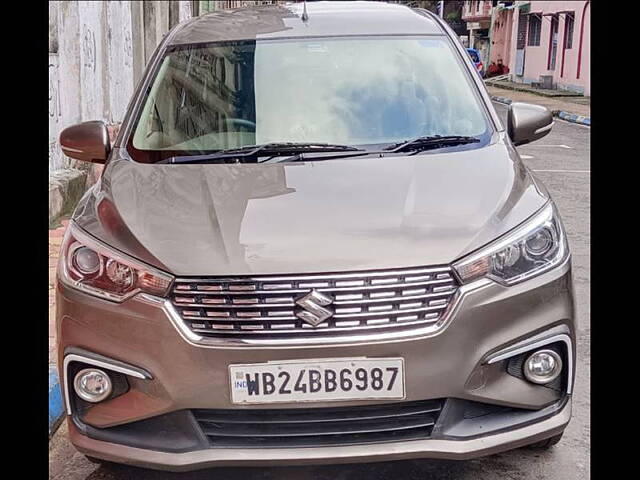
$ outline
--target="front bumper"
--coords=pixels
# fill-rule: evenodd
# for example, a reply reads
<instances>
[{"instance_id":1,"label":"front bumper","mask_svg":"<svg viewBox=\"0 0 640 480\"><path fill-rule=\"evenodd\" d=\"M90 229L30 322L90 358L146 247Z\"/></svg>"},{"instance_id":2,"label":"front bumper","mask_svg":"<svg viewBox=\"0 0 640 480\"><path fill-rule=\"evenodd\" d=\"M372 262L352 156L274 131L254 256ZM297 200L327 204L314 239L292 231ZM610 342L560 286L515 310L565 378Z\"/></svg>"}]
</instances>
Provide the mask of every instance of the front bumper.
<instances>
[{"instance_id":1,"label":"front bumper","mask_svg":"<svg viewBox=\"0 0 640 480\"><path fill-rule=\"evenodd\" d=\"M57 317L59 365L65 365L65 358L79 349L101 355L149 373L149 378L127 377L130 389L120 396L93 406L78 417L69 401L69 425L71 442L82 452L99 458L147 467L175 470L186 470L219 465L253 465L363 462L425 457L465 459L519 447L560 433L569 421L573 368L569 369L561 391L531 384L506 372L506 360L492 361L542 339L563 336L567 346L568 364L575 365L574 305L569 261L562 266L519 285L504 287L492 282L483 283L458 298L454 313L445 328L433 334L398 339L372 338L366 342L301 346L205 346L189 342L175 327L161 307L135 298L118 305L82 293L57 283ZM230 400L228 364L316 358L362 357L403 357L405 361L407 401L448 399L509 407L521 412L515 416L503 415L478 421L470 435L454 436L442 431L428 439L367 444L295 448L203 448L180 452L134 446L136 442L105 441L99 432L172 413L194 409L239 409ZM317 402L313 407L325 407L369 405L376 401ZM277 408L305 408L298 404L278 404ZM59 374L66 384L64 367ZM99 434L88 434L82 425Z\"/></svg>"},{"instance_id":2,"label":"front bumper","mask_svg":"<svg viewBox=\"0 0 640 480\"><path fill-rule=\"evenodd\" d=\"M181 453L169 453L136 448L92 439L80 433L73 423L69 424L70 440L79 451L85 454L107 460L141 467L175 471L185 471L219 466L284 465L362 463L422 458L429 458L463 460L497 453L526 445L561 433L571 418L571 402L565 402L564 406L554 415L542 421L509 431L467 440L428 439L405 442L325 447L250 449L210 449Z\"/></svg>"}]
</instances>

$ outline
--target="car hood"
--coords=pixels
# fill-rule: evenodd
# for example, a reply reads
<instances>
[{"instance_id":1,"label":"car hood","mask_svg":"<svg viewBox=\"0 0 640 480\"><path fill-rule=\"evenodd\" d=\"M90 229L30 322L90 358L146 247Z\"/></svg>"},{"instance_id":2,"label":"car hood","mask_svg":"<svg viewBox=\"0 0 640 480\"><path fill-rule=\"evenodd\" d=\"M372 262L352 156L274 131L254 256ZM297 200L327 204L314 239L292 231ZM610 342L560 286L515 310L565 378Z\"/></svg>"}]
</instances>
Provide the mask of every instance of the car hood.
<instances>
[{"instance_id":1,"label":"car hood","mask_svg":"<svg viewBox=\"0 0 640 480\"><path fill-rule=\"evenodd\" d=\"M177 275L224 275L331 272L447 264L489 242L524 221L547 202L547 194L539 190L512 147L501 140L483 148L444 153L378 158L361 158L265 165L146 165L118 158L107 165L101 179L83 199L74 215L75 221L88 232L110 245L157 267Z\"/></svg>"}]
</instances>

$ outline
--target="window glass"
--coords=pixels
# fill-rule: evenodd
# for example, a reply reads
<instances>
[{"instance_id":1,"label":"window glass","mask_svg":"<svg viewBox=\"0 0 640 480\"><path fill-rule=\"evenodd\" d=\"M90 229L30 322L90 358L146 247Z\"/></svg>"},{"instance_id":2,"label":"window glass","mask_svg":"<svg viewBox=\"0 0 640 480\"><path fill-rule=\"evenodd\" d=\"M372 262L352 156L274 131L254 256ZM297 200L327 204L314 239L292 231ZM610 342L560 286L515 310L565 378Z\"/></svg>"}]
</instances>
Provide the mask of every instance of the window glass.
<instances>
[{"instance_id":1,"label":"window glass","mask_svg":"<svg viewBox=\"0 0 640 480\"><path fill-rule=\"evenodd\" d=\"M529 15L529 23L528 42L527 46L539 46L540 42L542 22L540 15L532 14L534 15Z\"/></svg>"},{"instance_id":2,"label":"window glass","mask_svg":"<svg viewBox=\"0 0 640 480\"><path fill-rule=\"evenodd\" d=\"M183 48L168 53L159 70L136 125L129 150L133 159L152 163L180 151L194 154L269 142L323 142L364 146L398 142L424 135L483 135L489 128L486 113L474 91L469 75L446 37L361 37L242 42ZM145 156L144 151L158 154Z\"/></svg>"},{"instance_id":3,"label":"window glass","mask_svg":"<svg viewBox=\"0 0 640 480\"><path fill-rule=\"evenodd\" d=\"M574 28L574 14L566 14L565 21L565 48L570 49L572 48Z\"/></svg>"}]
</instances>

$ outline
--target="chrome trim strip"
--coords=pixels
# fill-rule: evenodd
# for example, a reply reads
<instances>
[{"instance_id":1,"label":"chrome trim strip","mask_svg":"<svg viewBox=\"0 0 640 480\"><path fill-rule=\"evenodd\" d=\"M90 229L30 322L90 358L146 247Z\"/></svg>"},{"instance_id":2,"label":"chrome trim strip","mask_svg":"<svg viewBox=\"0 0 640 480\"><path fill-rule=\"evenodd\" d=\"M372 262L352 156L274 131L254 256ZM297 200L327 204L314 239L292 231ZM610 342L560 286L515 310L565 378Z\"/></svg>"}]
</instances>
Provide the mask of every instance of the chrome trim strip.
<instances>
[{"instance_id":1,"label":"chrome trim strip","mask_svg":"<svg viewBox=\"0 0 640 480\"><path fill-rule=\"evenodd\" d=\"M71 362L76 361L103 368L144 380L149 380L153 378L150 374L139 368L132 366L127 367L123 362L113 360L112 362L108 359L100 360L88 356L72 353L65 356L63 362L63 377L64 393L67 416L72 414L69 396L69 381L67 373L68 366Z\"/></svg>"},{"instance_id":2,"label":"chrome trim strip","mask_svg":"<svg viewBox=\"0 0 640 480\"><path fill-rule=\"evenodd\" d=\"M534 134L538 134L549 130L554 126L555 122L553 120L551 123L543 127L541 127L534 131Z\"/></svg>"},{"instance_id":3,"label":"chrome trim strip","mask_svg":"<svg viewBox=\"0 0 640 480\"><path fill-rule=\"evenodd\" d=\"M433 285L440 285L450 283L454 281L453 277L445 279L437 279L421 282L411 282L396 284L381 285L350 287L327 287L315 288L320 292L358 292L400 289L408 289L414 287ZM188 294L193 295L215 295L219 296L230 295L236 296L245 295L249 296L253 295L276 294L309 293L310 288L297 288L277 289L271 290L267 289L247 291L221 290L211 291L213 290L178 290L174 288L172 292L174 294L184 295ZM216 283L216 281L210 280L209 283Z\"/></svg>"},{"instance_id":4,"label":"chrome trim strip","mask_svg":"<svg viewBox=\"0 0 640 480\"><path fill-rule=\"evenodd\" d=\"M366 271L350 273L322 274L303 274L283 276L275 275L271 276L267 275L232 277L212 277L176 278L176 284L181 283L217 283L237 282L241 283L254 282L269 282L311 280L361 278L372 278L392 276L399 276L414 275L428 273L447 273L451 272L451 267L447 266L442 267L384 270Z\"/></svg>"},{"instance_id":5,"label":"chrome trim strip","mask_svg":"<svg viewBox=\"0 0 640 480\"><path fill-rule=\"evenodd\" d=\"M335 323L341 325L334 327L327 327L326 324L320 324L314 328L310 328L296 329L294 325L286 329L277 329L272 333L281 334L289 334L293 336L297 334L303 336L307 334L311 336L331 334L346 334L353 333L356 326L358 333L367 334L371 334L382 329L396 328L416 326L424 326L436 324L437 320L429 322L423 319L416 321L387 321L382 324L362 324L358 321L341 320ZM263 330L255 332L244 330L230 330L222 333L229 335L241 335L254 334L262 336L265 334ZM192 329L197 332L211 333L211 329ZM242 325L241 328L246 326Z\"/></svg>"},{"instance_id":6,"label":"chrome trim strip","mask_svg":"<svg viewBox=\"0 0 640 480\"><path fill-rule=\"evenodd\" d=\"M435 336L445 329L455 315L466 295L495 284L491 279L481 279L477 281L460 287L453 296L447 309L438 321L420 328L416 328L372 334L374 332L345 334L338 336L326 336L306 335L307 330L299 330L299 337L275 338L252 337L232 338L217 338L201 336L189 329L172 304L170 300L144 293L137 294L132 300L136 300L163 310L171 323L185 341L194 346L206 348L235 348L239 347L262 348L294 348L318 346L372 344L386 343L392 341L406 341L426 337Z\"/></svg>"},{"instance_id":7,"label":"chrome trim strip","mask_svg":"<svg viewBox=\"0 0 640 480\"><path fill-rule=\"evenodd\" d=\"M560 342L564 342L566 346L568 359L567 366L568 370L567 393L571 395L573 387L573 376L574 372L573 357L573 350L571 338L567 333L554 334L545 337L557 329L553 329L517 343L490 355L485 362L487 364L493 364L506 359L511 358L527 351L548 345L552 343Z\"/></svg>"}]
</instances>

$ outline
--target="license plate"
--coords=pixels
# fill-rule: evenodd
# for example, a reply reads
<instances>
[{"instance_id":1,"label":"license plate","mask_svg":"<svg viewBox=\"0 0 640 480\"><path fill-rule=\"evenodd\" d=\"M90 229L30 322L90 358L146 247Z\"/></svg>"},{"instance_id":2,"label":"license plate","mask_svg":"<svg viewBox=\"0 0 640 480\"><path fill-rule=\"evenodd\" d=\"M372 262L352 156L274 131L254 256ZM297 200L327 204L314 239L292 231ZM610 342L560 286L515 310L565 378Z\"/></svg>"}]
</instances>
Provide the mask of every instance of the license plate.
<instances>
[{"instance_id":1,"label":"license plate","mask_svg":"<svg viewBox=\"0 0 640 480\"><path fill-rule=\"evenodd\" d=\"M317 359L272 362L256 364L243 364L229 365L231 392L231 402L237 404L257 404L287 402L309 402L376 399L405 399L404 359L400 358L366 358Z\"/></svg>"}]
</instances>

